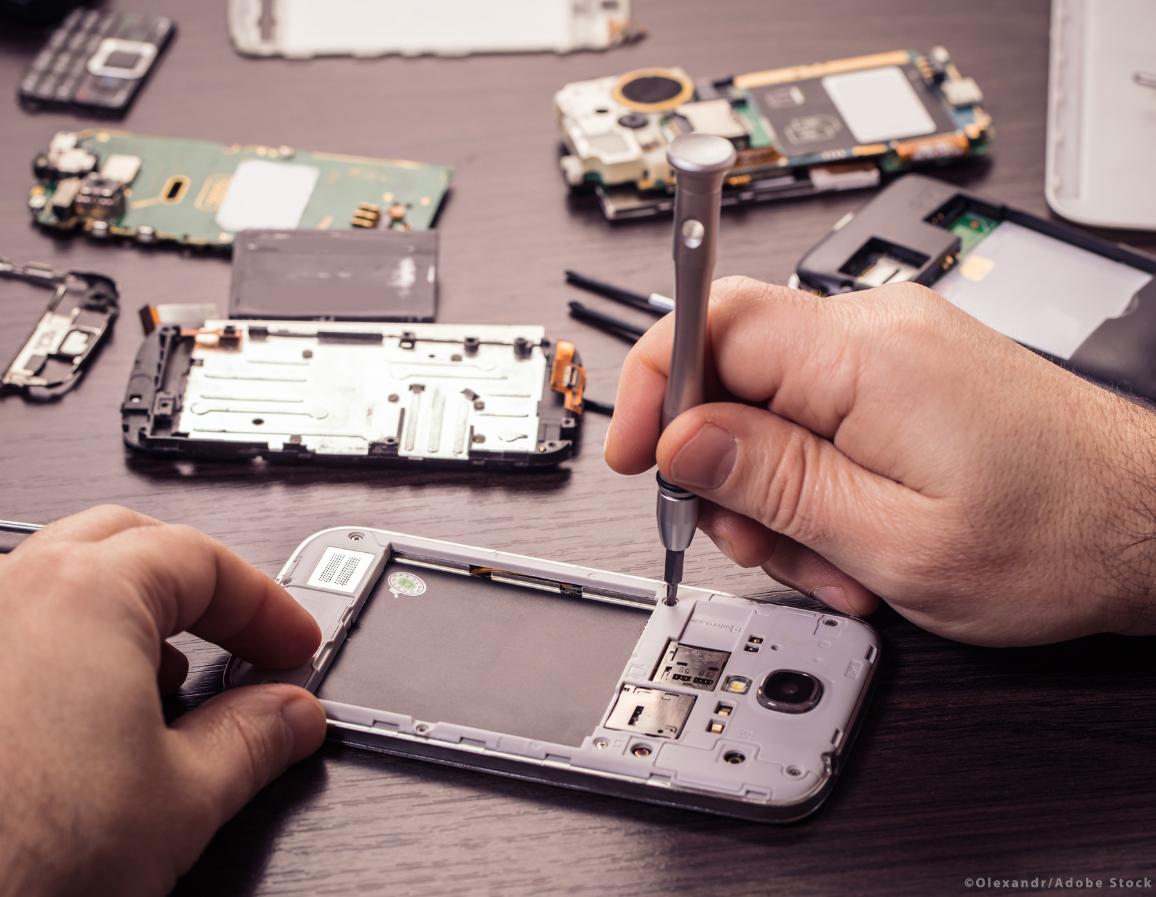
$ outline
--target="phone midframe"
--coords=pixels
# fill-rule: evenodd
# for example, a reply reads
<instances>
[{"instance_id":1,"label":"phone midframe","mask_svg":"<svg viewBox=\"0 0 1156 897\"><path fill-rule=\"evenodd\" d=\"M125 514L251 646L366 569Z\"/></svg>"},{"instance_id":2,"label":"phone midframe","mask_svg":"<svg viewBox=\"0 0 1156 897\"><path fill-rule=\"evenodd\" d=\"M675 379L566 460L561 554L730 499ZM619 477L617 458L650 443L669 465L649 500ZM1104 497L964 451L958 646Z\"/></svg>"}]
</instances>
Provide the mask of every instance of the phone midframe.
<instances>
[{"instance_id":1,"label":"phone midframe","mask_svg":"<svg viewBox=\"0 0 1156 897\"><path fill-rule=\"evenodd\" d=\"M763 821L785 821L807 815L825 797L851 741L878 658L878 640L860 621L683 586L673 608L658 601L661 582L371 529L344 527L320 532L299 546L278 579L319 621L325 638L311 664L296 671L270 673L232 659L226 671L226 685L285 680L314 690L325 704L333 738L347 744L571 787ZM809 713L777 713L765 704L759 687L772 670L801 670L822 684L822 698ZM453 580L472 596L434 606ZM350 574L341 590L318 583L324 571Z\"/></svg>"}]
</instances>

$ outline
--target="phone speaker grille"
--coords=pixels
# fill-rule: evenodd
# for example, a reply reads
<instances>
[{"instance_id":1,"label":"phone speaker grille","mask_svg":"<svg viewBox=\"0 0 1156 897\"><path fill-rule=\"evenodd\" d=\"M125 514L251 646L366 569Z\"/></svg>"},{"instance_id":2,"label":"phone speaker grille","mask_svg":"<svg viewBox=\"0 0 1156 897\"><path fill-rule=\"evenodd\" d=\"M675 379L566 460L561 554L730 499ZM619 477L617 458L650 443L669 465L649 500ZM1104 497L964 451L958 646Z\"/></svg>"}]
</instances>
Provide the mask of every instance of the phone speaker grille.
<instances>
[{"instance_id":1,"label":"phone speaker grille","mask_svg":"<svg viewBox=\"0 0 1156 897\"><path fill-rule=\"evenodd\" d=\"M306 585L350 593L355 592L372 563L375 556L371 553L347 550L328 546L314 569Z\"/></svg>"}]
</instances>

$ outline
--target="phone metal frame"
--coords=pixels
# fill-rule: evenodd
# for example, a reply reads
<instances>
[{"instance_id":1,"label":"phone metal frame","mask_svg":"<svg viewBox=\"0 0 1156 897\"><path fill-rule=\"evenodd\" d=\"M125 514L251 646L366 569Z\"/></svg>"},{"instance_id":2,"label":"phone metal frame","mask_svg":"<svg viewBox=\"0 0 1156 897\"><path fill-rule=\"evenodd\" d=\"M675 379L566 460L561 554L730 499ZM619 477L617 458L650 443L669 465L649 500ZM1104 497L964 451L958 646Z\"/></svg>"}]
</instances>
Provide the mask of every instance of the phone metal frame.
<instances>
[{"instance_id":1,"label":"phone metal frame","mask_svg":"<svg viewBox=\"0 0 1156 897\"><path fill-rule=\"evenodd\" d=\"M503 581L558 592L568 597L634 606L650 616L598 726L576 747L323 699L332 738L340 743L528 780L761 822L791 822L812 813L829 793L860 722L879 657L879 639L871 628L858 620L682 585L674 607L660 601L665 585L654 580L387 531L344 526L321 531L301 542L276 578L319 621L323 641L309 664L292 671L268 671L231 657L223 675L225 687L283 681L316 691L361 609L373 593L383 597L382 574L393 556L464 574L499 571ZM653 737L605 727L625 685L698 698L676 738ZM699 648L732 652L715 686L706 691L657 681L657 665L673 640ZM801 669L821 679L825 698L808 714L773 713L756 699L762 673L783 669ZM326 551L370 554L347 590L313 586ZM710 734L708 723L724 702L732 705L724 734ZM725 690L730 676L750 678L750 690L738 695ZM752 651L751 628L765 636ZM743 756L737 764L723 756Z\"/></svg>"}]
</instances>

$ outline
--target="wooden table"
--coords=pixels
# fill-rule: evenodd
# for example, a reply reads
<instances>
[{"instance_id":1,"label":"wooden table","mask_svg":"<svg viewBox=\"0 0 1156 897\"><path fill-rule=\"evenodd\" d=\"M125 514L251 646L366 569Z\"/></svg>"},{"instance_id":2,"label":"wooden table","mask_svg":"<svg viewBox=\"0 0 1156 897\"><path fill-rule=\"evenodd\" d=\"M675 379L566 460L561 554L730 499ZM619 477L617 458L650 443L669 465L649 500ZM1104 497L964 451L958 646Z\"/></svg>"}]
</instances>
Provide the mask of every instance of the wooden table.
<instances>
[{"instance_id":1,"label":"wooden table","mask_svg":"<svg viewBox=\"0 0 1156 897\"><path fill-rule=\"evenodd\" d=\"M178 890L182 894L730 894L945 894L963 892L966 877L1112 876L1156 873L1156 684L1152 641L1099 638L1047 649L989 651L944 642L883 611L875 618L885 640L881 687L845 777L827 806L809 822L780 828L752 825L329 747L270 787L224 829ZM567 319L562 272L567 266L645 291L671 289L668 224L661 219L612 228L591 208L571 207L557 168L551 94L565 82L651 65L681 65L698 77L941 42L982 86L997 129L990 163L944 174L1032 212L1046 213L1043 193L1048 6L1043 0L927 4L903 0L801 2L637 0L637 16L651 32L644 42L604 54L469 59L253 61L236 56L227 40L223 4L158 2L146 5L177 19L178 37L123 126L134 131L437 161L456 167L453 194L441 219L442 321L539 323L578 340L590 371L590 394L610 401L624 345ZM55 405L0 402L0 517L46 521L99 502L117 502L205 529L265 571L274 572L301 538L340 522L371 525L649 575L660 575L651 478L620 479L600 459L606 419L590 416L579 456L561 472L540 476L488 476L128 462L121 447L118 407L140 333L132 312L146 302L224 302L230 274L227 260L50 238L31 227L24 206L32 159L55 130L83 124L71 115L21 113L10 97L37 44L31 33L0 24L0 84L7 85L0 125L0 255L107 273L121 284L125 313L109 346L79 389ZM728 213L717 271L783 281L801 254L865 194L803 200ZM767 588L762 574L737 570L701 538L688 555L688 580L746 594ZM221 652L189 640L195 663L186 694L193 701L217 687ZM1125 237L1151 250L1156 240L1139 234Z\"/></svg>"}]
</instances>

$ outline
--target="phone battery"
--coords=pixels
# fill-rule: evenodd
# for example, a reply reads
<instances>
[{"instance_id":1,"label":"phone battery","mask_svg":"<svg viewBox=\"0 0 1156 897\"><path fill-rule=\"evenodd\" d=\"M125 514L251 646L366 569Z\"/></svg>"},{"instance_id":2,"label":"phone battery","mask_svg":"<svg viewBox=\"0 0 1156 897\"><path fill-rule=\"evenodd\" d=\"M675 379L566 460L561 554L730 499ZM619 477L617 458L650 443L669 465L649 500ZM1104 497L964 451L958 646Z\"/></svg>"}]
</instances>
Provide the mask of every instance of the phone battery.
<instances>
[{"instance_id":1,"label":"phone battery","mask_svg":"<svg viewBox=\"0 0 1156 897\"><path fill-rule=\"evenodd\" d=\"M435 319L437 300L437 233L432 231L382 230L242 230L235 243L229 317L242 319L429 322Z\"/></svg>"}]
</instances>

